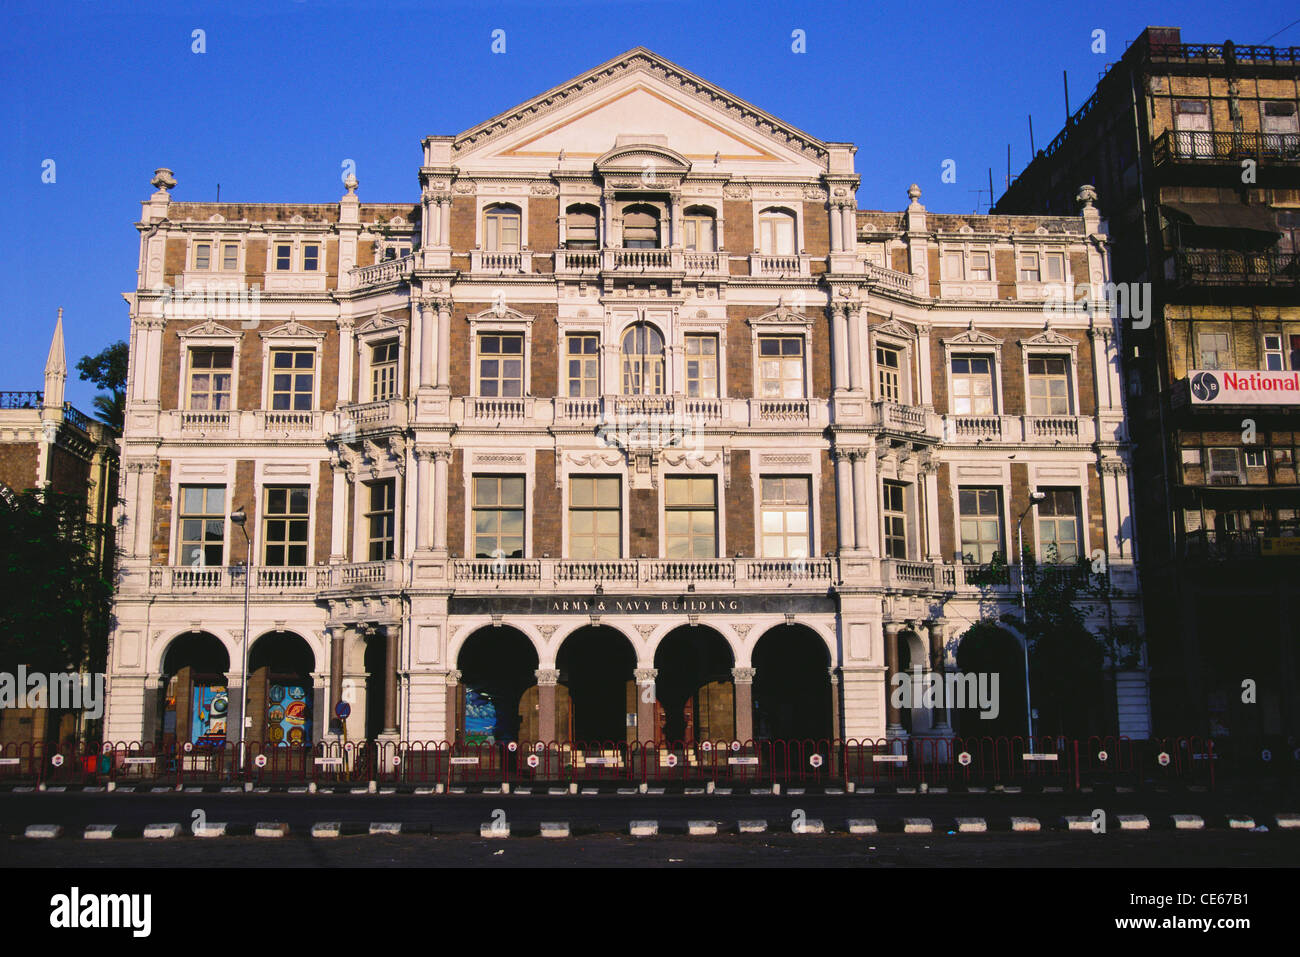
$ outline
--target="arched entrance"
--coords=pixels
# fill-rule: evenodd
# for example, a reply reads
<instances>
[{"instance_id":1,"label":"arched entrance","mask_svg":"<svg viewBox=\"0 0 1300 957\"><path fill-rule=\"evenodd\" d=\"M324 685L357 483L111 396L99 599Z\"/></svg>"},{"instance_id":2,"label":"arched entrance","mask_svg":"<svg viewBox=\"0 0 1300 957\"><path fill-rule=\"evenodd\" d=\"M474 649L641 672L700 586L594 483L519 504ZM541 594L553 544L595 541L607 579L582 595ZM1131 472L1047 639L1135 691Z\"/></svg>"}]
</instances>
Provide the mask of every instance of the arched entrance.
<instances>
[{"instance_id":1,"label":"arched entrance","mask_svg":"<svg viewBox=\"0 0 1300 957\"><path fill-rule=\"evenodd\" d=\"M510 627L483 627L468 638L458 653L457 666L462 675L457 691L457 738L462 744L478 744L537 740L538 700L536 672L540 661L533 644L522 632Z\"/></svg>"},{"instance_id":2,"label":"arched entrance","mask_svg":"<svg viewBox=\"0 0 1300 957\"><path fill-rule=\"evenodd\" d=\"M621 633L612 628L601 626L586 626L567 637L557 653L560 686L567 688L571 703L567 727L561 724L557 713L557 739L593 745L631 743L636 737L637 690L634 679L636 659L633 647Z\"/></svg>"},{"instance_id":3,"label":"arched entrance","mask_svg":"<svg viewBox=\"0 0 1300 957\"><path fill-rule=\"evenodd\" d=\"M755 737L785 740L828 740L833 738L832 690L830 680L830 655L823 640L808 627L795 624L778 626L764 634L755 647L753 657L755 671L753 691Z\"/></svg>"},{"instance_id":4,"label":"arched entrance","mask_svg":"<svg viewBox=\"0 0 1300 957\"><path fill-rule=\"evenodd\" d=\"M315 667L315 658L311 648L301 636L291 632L270 632L257 639L249 650L248 712L250 717L250 740L262 743L264 747L283 746L311 746L314 742L314 688L312 674Z\"/></svg>"},{"instance_id":5,"label":"arched entrance","mask_svg":"<svg viewBox=\"0 0 1300 957\"><path fill-rule=\"evenodd\" d=\"M734 739L736 731L735 698L732 672L734 657L727 641L713 629L697 626L686 626L669 633L657 647L654 661L657 672L655 691L657 703L656 740L690 745L700 741L729 741Z\"/></svg>"},{"instance_id":6,"label":"arched entrance","mask_svg":"<svg viewBox=\"0 0 1300 957\"><path fill-rule=\"evenodd\" d=\"M209 632L197 632L180 635L170 643L163 657L161 688L158 703L157 743L162 749L187 742L203 746L223 746L229 730L237 741L236 729L228 728L229 699L226 674L230 671L229 653L221 641Z\"/></svg>"},{"instance_id":7,"label":"arched entrance","mask_svg":"<svg viewBox=\"0 0 1300 957\"><path fill-rule=\"evenodd\" d=\"M957 667L963 679L963 687L978 693L981 681L991 695L993 676L997 676L997 717L982 718L980 710L967 700L963 708L953 707L951 712L954 729L962 736L996 737L1022 735L1026 733L1026 719L1024 651L1020 641L1006 630L990 622L977 622L961 636L957 649Z\"/></svg>"}]
</instances>

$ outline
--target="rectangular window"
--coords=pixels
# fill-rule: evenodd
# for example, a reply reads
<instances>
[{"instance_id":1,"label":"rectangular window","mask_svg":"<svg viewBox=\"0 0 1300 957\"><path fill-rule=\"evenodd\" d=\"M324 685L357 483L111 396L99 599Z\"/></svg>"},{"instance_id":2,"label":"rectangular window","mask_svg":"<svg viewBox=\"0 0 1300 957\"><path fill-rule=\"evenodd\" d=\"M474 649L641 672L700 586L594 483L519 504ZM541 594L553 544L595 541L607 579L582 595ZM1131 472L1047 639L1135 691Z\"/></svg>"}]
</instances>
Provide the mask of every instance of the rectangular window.
<instances>
[{"instance_id":1,"label":"rectangular window","mask_svg":"<svg viewBox=\"0 0 1300 957\"><path fill-rule=\"evenodd\" d=\"M901 403L901 350L893 347L885 346L877 346L875 351L877 375L877 387L878 397L886 402Z\"/></svg>"},{"instance_id":2,"label":"rectangular window","mask_svg":"<svg viewBox=\"0 0 1300 957\"><path fill-rule=\"evenodd\" d=\"M1284 366L1282 346L1282 335L1267 334L1263 336L1264 342L1265 370L1284 370Z\"/></svg>"},{"instance_id":3,"label":"rectangular window","mask_svg":"<svg viewBox=\"0 0 1300 957\"><path fill-rule=\"evenodd\" d=\"M1078 560L1079 546L1078 491L1073 489L1044 489L1045 497L1037 506L1040 546L1042 550L1041 562L1073 564Z\"/></svg>"},{"instance_id":4,"label":"rectangular window","mask_svg":"<svg viewBox=\"0 0 1300 957\"><path fill-rule=\"evenodd\" d=\"M943 278L950 280L961 280L965 278L964 261L963 253L959 251L948 251L943 254Z\"/></svg>"},{"instance_id":5,"label":"rectangular window","mask_svg":"<svg viewBox=\"0 0 1300 957\"><path fill-rule=\"evenodd\" d=\"M599 395L599 336L592 334L579 334L566 336L568 396L591 398Z\"/></svg>"},{"instance_id":6,"label":"rectangular window","mask_svg":"<svg viewBox=\"0 0 1300 957\"><path fill-rule=\"evenodd\" d=\"M974 281L986 281L991 280L990 253L982 251L975 251L970 253L970 263L969 278Z\"/></svg>"},{"instance_id":7,"label":"rectangular window","mask_svg":"<svg viewBox=\"0 0 1300 957\"><path fill-rule=\"evenodd\" d=\"M1065 277L1064 262L1064 258L1063 254L1057 253L1047 253L1044 257L1046 269L1046 280L1050 282L1064 282Z\"/></svg>"},{"instance_id":8,"label":"rectangular window","mask_svg":"<svg viewBox=\"0 0 1300 957\"><path fill-rule=\"evenodd\" d=\"M718 397L717 366L718 339L715 335L685 335L685 356L687 397L714 398Z\"/></svg>"},{"instance_id":9,"label":"rectangular window","mask_svg":"<svg viewBox=\"0 0 1300 957\"><path fill-rule=\"evenodd\" d=\"M319 268L319 246L314 244L303 245L303 271L317 271Z\"/></svg>"},{"instance_id":10,"label":"rectangular window","mask_svg":"<svg viewBox=\"0 0 1300 957\"><path fill-rule=\"evenodd\" d=\"M311 350L288 349L271 351L272 371L271 409L306 411L313 409L315 351Z\"/></svg>"},{"instance_id":11,"label":"rectangular window","mask_svg":"<svg viewBox=\"0 0 1300 957\"><path fill-rule=\"evenodd\" d=\"M225 520L225 486L180 486L180 509L179 560L181 565L192 567L210 567L223 565L223 555Z\"/></svg>"},{"instance_id":12,"label":"rectangular window","mask_svg":"<svg viewBox=\"0 0 1300 957\"><path fill-rule=\"evenodd\" d=\"M1242 479L1238 449L1232 448L1212 448L1208 450L1209 466L1209 480L1211 485L1233 485L1240 484Z\"/></svg>"},{"instance_id":13,"label":"rectangular window","mask_svg":"<svg viewBox=\"0 0 1300 957\"><path fill-rule=\"evenodd\" d=\"M487 211L485 218L485 248L490 251L516 251L520 250L521 217L519 212L513 209L495 208Z\"/></svg>"},{"instance_id":14,"label":"rectangular window","mask_svg":"<svg viewBox=\"0 0 1300 957\"><path fill-rule=\"evenodd\" d=\"M797 336L765 336L759 338L760 376L760 397L765 398L804 398L803 339Z\"/></svg>"},{"instance_id":15,"label":"rectangular window","mask_svg":"<svg viewBox=\"0 0 1300 957\"><path fill-rule=\"evenodd\" d=\"M481 334L479 338L479 395L483 397L521 397L523 393L523 334Z\"/></svg>"},{"instance_id":16,"label":"rectangular window","mask_svg":"<svg viewBox=\"0 0 1300 957\"><path fill-rule=\"evenodd\" d=\"M473 510L474 546L476 558L520 558L524 557L525 481L524 476L475 476Z\"/></svg>"},{"instance_id":17,"label":"rectangular window","mask_svg":"<svg viewBox=\"0 0 1300 957\"><path fill-rule=\"evenodd\" d=\"M614 560L621 557L621 504L620 479L616 477L595 477L577 476L570 479L569 520L569 553L571 558L586 560Z\"/></svg>"},{"instance_id":18,"label":"rectangular window","mask_svg":"<svg viewBox=\"0 0 1300 957\"><path fill-rule=\"evenodd\" d=\"M1245 464L1247 468L1264 468L1266 465L1266 459L1264 451L1259 449L1244 451Z\"/></svg>"},{"instance_id":19,"label":"rectangular window","mask_svg":"<svg viewBox=\"0 0 1300 957\"><path fill-rule=\"evenodd\" d=\"M224 244L223 251L222 269L226 271L235 271L238 267L238 250L239 248L237 244Z\"/></svg>"},{"instance_id":20,"label":"rectangular window","mask_svg":"<svg viewBox=\"0 0 1300 957\"><path fill-rule=\"evenodd\" d=\"M905 560L907 555L905 496L905 484L885 480L882 484L882 517L884 536L884 554L889 558Z\"/></svg>"},{"instance_id":21,"label":"rectangular window","mask_svg":"<svg viewBox=\"0 0 1300 957\"><path fill-rule=\"evenodd\" d=\"M231 391L233 356L233 348L192 348L190 352L190 372L189 409L195 411L222 411L231 409Z\"/></svg>"},{"instance_id":22,"label":"rectangular window","mask_svg":"<svg viewBox=\"0 0 1300 957\"><path fill-rule=\"evenodd\" d=\"M310 490L309 486L274 486L265 488L265 505L263 526L264 564L268 566L291 566L299 567L307 565L308 543L308 523Z\"/></svg>"},{"instance_id":23,"label":"rectangular window","mask_svg":"<svg viewBox=\"0 0 1300 957\"><path fill-rule=\"evenodd\" d=\"M683 478L670 477L665 479L665 556L670 559L704 559L717 557L716 534L716 485L713 477Z\"/></svg>"},{"instance_id":24,"label":"rectangular window","mask_svg":"<svg viewBox=\"0 0 1300 957\"><path fill-rule=\"evenodd\" d=\"M288 244L282 244L275 247L275 267L277 271L288 271L292 269L292 246Z\"/></svg>"},{"instance_id":25,"label":"rectangular window","mask_svg":"<svg viewBox=\"0 0 1300 957\"><path fill-rule=\"evenodd\" d=\"M1067 357L1061 356L1040 356L1028 358L1029 388L1029 414L1034 415L1066 415L1070 414L1069 374Z\"/></svg>"},{"instance_id":26,"label":"rectangular window","mask_svg":"<svg viewBox=\"0 0 1300 957\"><path fill-rule=\"evenodd\" d=\"M1300 370L1300 335L1291 334L1289 338L1290 362L1290 368L1294 370Z\"/></svg>"},{"instance_id":27,"label":"rectangular window","mask_svg":"<svg viewBox=\"0 0 1300 957\"><path fill-rule=\"evenodd\" d=\"M194 269L199 270L206 270L210 269L211 261L211 245L207 243L195 243Z\"/></svg>"},{"instance_id":28,"label":"rectangular window","mask_svg":"<svg viewBox=\"0 0 1300 957\"><path fill-rule=\"evenodd\" d=\"M395 553L395 482L391 479L370 484L368 508L365 515L368 529L368 561L382 561L392 559Z\"/></svg>"},{"instance_id":29,"label":"rectangular window","mask_svg":"<svg viewBox=\"0 0 1300 957\"><path fill-rule=\"evenodd\" d=\"M688 250L715 252L714 227L714 222L712 218L706 217L686 217L683 222L683 228L684 248Z\"/></svg>"},{"instance_id":30,"label":"rectangular window","mask_svg":"<svg viewBox=\"0 0 1300 957\"><path fill-rule=\"evenodd\" d=\"M1201 450L1196 448L1183 448L1180 453L1182 465L1199 468L1202 464Z\"/></svg>"},{"instance_id":31,"label":"rectangular window","mask_svg":"<svg viewBox=\"0 0 1300 957\"><path fill-rule=\"evenodd\" d=\"M967 563L986 564L992 561L995 554L1005 555L1002 532L1001 488L960 488L959 493L961 544L963 558Z\"/></svg>"},{"instance_id":32,"label":"rectangular window","mask_svg":"<svg viewBox=\"0 0 1300 957\"><path fill-rule=\"evenodd\" d=\"M994 414L992 371L992 362L989 356L953 356L952 361L952 413L957 414Z\"/></svg>"},{"instance_id":33,"label":"rectangular window","mask_svg":"<svg viewBox=\"0 0 1300 957\"><path fill-rule=\"evenodd\" d=\"M1232 368L1232 362L1229 350L1229 338L1227 334L1202 332L1198 334L1198 347L1200 359L1200 368L1210 370L1228 369Z\"/></svg>"},{"instance_id":34,"label":"rectangular window","mask_svg":"<svg viewBox=\"0 0 1300 957\"><path fill-rule=\"evenodd\" d=\"M805 477L763 477L760 482L761 504L762 552L763 558L807 558L811 553L810 532L810 480Z\"/></svg>"},{"instance_id":35,"label":"rectangular window","mask_svg":"<svg viewBox=\"0 0 1300 957\"><path fill-rule=\"evenodd\" d=\"M1039 257L1037 253L1020 253L1019 282L1039 282L1041 275L1039 265Z\"/></svg>"},{"instance_id":36,"label":"rectangular window","mask_svg":"<svg viewBox=\"0 0 1300 957\"><path fill-rule=\"evenodd\" d=\"M397 395L399 343L395 340L372 346L371 367L372 401L385 401Z\"/></svg>"}]
</instances>

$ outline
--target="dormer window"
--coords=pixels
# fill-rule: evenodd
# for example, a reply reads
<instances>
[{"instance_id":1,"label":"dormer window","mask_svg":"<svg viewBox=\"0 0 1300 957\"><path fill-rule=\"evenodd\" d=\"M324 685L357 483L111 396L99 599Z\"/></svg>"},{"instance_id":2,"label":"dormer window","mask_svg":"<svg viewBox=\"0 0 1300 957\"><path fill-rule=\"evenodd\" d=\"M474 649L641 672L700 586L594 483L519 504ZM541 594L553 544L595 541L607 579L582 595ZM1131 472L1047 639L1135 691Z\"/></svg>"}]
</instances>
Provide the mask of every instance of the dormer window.
<instances>
[{"instance_id":1,"label":"dormer window","mask_svg":"<svg viewBox=\"0 0 1300 957\"><path fill-rule=\"evenodd\" d=\"M596 207L584 204L569 207L566 212L565 229L566 229L565 244L568 249L597 249L599 244L598 213Z\"/></svg>"},{"instance_id":2,"label":"dormer window","mask_svg":"<svg viewBox=\"0 0 1300 957\"><path fill-rule=\"evenodd\" d=\"M706 207L692 206L684 210L683 229L683 247L688 250L703 252L716 252L716 239L715 218L712 210Z\"/></svg>"},{"instance_id":3,"label":"dormer window","mask_svg":"<svg viewBox=\"0 0 1300 957\"><path fill-rule=\"evenodd\" d=\"M765 255L790 256L795 255L795 217L791 211L780 209L767 209L760 212L759 223L760 252Z\"/></svg>"},{"instance_id":4,"label":"dormer window","mask_svg":"<svg viewBox=\"0 0 1300 957\"><path fill-rule=\"evenodd\" d=\"M484 213L484 248L489 251L511 252L520 251L521 221L520 210L515 205L499 204L487 208Z\"/></svg>"},{"instance_id":5,"label":"dormer window","mask_svg":"<svg viewBox=\"0 0 1300 957\"><path fill-rule=\"evenodd\" d=\"M623 213L623 244L625 248L640 249L653 249L660 248L660 213L655 207L643 203L626 207Z\"/></svg>"}]
</instances>

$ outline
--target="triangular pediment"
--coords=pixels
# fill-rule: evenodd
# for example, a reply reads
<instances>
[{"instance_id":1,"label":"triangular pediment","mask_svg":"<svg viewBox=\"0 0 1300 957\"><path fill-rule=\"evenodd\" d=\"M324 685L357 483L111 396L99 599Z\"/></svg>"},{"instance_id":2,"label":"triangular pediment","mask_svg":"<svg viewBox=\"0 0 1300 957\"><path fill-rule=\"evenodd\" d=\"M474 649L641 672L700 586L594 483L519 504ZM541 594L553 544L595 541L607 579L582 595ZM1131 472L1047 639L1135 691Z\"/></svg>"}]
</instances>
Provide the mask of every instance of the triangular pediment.
<instances>
[{"instance_id":1,"label":"triangular pediment","mask_svg":"<svg viewBox=\"0 0 1300 957\"><path fill-rule=\"evenodd\" d=\"M183 337L227 338L238 339L242 334L219 323L213 319L209 319L204 322L189 328L179 335Z\"/></svg>"},{"instance_id":2,"label":"triangular pediment","mask_svg":"<svg viewBox=\"0 0 1300 957\"><path fill-rule=\"evenodd\" d=\"M562 166L575 169L591 165L614 148L616 135L628 140L639 135L664 143L700 171L713 169L753 175L814 175L826 169L827 147L821 142L644 48L637 48L460 134L452 145L453 160L462 171L531 167L553 163L563 154Z\"/></svg>"},{"instance_id":3,"label":"triangular pediment","mask_svg":"<svg viewBox=\"0 0 1300 957\"><path fill-rule=\"evenodd\" d=\"M1030 338L1021 340L1021 346L1052 346L1074 348L1078 345L1077 341L1063 334L1051 329L1046 329Z\"/></svg>"},{"instance_id":4,"label":"triangular pediment","mask_svg":"<svg viewBox=\"0 0 1300 957\"><path fill-rule=\"evenodd\" d=\"M394 318L381 312L357 326L356 334L365 334L387 330L405 328L407 324L406 318Z\"/></svg>"},{"instance_id":5,"label":"triangular pediment","mask_svg":"<svg viewBox=\"0 0 1300 957\"><path fill-rule=\"evenodd\" d=\"M885 335L908 340L916 338L915 330L894 319L890 319L873 327L871 331L878 335Z\"/></svg>"},{"instance_id":6,"label":"triangular pediment","mask_svg":"<svg viewBox=\"0 0 1300 957\"><path fill-rule=\"evenodd\" d=\"M1003 340L973 328L969 328L956 336L943 340L948 345L977 345L990 346L1001 345Z\"/></svg>"},{"instance_id":7,"label":"triangular pediment","mask_svg":"<svg viewBox=\"0 0 1300 957\"><path fill-rule=\"evenodd\" d=\"M291 316L289 321L259 334L263 339L280 338L303 339L323 339L325 334L301 323Z\"/></svg>"}]
</instances>

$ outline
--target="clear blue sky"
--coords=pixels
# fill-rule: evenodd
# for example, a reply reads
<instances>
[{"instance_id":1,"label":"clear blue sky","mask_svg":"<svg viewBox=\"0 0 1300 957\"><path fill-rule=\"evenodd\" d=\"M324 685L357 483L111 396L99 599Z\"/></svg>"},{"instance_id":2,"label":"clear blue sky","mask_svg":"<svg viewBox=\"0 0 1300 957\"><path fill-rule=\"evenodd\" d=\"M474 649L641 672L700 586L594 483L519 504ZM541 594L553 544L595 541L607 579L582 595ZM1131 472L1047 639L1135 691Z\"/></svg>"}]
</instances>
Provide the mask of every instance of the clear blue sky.
<instances>
[{"instance_id":1,"label":"clear blue sky","mask_svg":"<svg viewBox=\"0 0 1300 957\"><path fill-rule=\"evenodd\" d=\"M1029 159L1026 114L1033 114L1037 145L1050 141L1064 121L1061 70L1069 70L1071 106L1084 102L1102 71L1147 24L1182 26L1184 41L1258 43L1299 17L1294 0L1149 2L847 3L566 0L509 3L367 2L360 0L225 0L211 3L5 0L0 13L0 170L9 192L0 206L0 260L7 266L5 321L0 326L0 390L38 389L56 309L64 306L69 365L128 333L127 310L119 294L135 286L140 208L156 166L175 170L179 200L222 200L332 202L341 195L340 163L355 159L362 201L416 201L420 137L455 133L640 44L823 140L856 142L862 207L901 209L909 182L919 182L929 209L968 212L987 201L988 166L1000 193L1009 142L1015 172ZM71 371L68 398L89 412L94 389ZM1271 39L1274 45L1300 45L1300 24ZM956 160L957 184L940 183L941 163ZM506 54L491 53L491 32L506 30ZM1094 29L1106 30L1107 53L1090 52ZM807 53L792 53L792 30L805 30ZM205 30L206 53L191 52L195 29ZM46 159L55 160L55 183L41 183Z\"/></svg>"}]
</instances>

